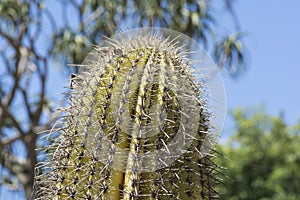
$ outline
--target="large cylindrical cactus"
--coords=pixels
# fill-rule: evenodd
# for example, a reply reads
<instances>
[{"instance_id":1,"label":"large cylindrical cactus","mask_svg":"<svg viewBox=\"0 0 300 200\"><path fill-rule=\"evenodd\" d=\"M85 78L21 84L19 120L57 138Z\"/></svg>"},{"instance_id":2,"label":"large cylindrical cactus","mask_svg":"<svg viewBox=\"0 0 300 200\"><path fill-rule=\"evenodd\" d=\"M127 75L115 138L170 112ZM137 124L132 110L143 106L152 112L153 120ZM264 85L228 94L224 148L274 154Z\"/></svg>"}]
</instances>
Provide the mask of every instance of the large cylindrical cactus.
<instances>
[{"instance_id":1,"label":"large cylindrical cactus","mask_svg":"<svg viewBox=\"0 0 300 200\"><path fill-rule=\"evenodd\" d=\"M214 162L211 148L214 144L218 124L214 123L214 109L208 109L213 103L209 102L211 93L207 85L207 75L201 76L206 71L211 71L212 65L211 61L207 62L205 52L201 49L190 48L196 43L188 37L166 29L145 28L122 33L111 39L106 39L88 55L81 67L80 73L72 79L69 107L62 109L64 115L59 126L53 131L60 134L52 145L46 148L48 160L37 169L42 169L37 175L34 195L36 199L101 199L105 200L158 199L213 199L217 197L214 188L217 181L216 171L218 167Z\"/></svg>"}]
</instances>

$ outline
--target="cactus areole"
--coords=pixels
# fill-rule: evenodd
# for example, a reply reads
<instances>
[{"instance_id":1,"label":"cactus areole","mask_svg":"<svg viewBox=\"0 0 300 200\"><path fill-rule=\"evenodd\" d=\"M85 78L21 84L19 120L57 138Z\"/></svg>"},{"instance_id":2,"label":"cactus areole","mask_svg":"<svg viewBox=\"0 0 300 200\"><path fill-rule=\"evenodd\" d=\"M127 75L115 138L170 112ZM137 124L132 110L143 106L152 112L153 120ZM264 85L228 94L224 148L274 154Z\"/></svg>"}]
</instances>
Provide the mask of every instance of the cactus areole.
<instances>
[{"instance_id":1,"label":"cactus areole","mask_svg":"<svg viewBox=\"0 0 300 200\"><path fill-rule=\"evenodd\" d=\"M142 28L120 33L112 38L105 38L102 43L89 53L80 68L80 73L73 77L71 91L69 95L69 106L61 109L63 116L52 132L60 134L51 145L46 148L46 160L38 166L34 191L34 199L96 199L103 200L164 199L217 199L214 188L218 178L216 174L217 165L213 161L213 149L223 124L225 112L224 91L222 81L218 73L218 69L211 60L207 54L197 43L187 36L171 30L158 28Z\"/></svg>"}]
</instances>

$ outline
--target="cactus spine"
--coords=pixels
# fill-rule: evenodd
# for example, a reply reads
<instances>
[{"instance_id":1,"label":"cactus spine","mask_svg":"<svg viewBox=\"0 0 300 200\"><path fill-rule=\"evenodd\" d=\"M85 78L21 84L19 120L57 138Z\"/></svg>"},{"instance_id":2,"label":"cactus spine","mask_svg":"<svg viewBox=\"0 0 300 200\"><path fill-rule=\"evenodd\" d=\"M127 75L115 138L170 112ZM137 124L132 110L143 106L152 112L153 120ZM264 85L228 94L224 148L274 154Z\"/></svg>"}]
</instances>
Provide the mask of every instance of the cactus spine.
<instances>
[{"instance_id":1,"label":"cactus spine","mask_svg":"<svg viewBox=\"0 0 300 200\"><path fill-rule=\"evenodd\" d=\"M155 33L139 32L131 35L121 34L122 39L106 39L104 43L89 54L83 65L83 70L72 80L73 84L70 96L70 106L62 110L64 115L61 126L55 131L61 135L47 149L49 159L42 164L43 172L36 176L35 199L99 199L103 200L160 199L216 199L216 194L214 188L217 178L215 174L218 167L212 160L212 156L208 150L210 144L209 137L212 128L210 124L211 114L207 111L205 99L201 99L203 85L196 80L191 69L192 61L186 55L190 52L185 52L182 46L178 46L178 38L166 38Z\"/></svg>"}]
</instances>

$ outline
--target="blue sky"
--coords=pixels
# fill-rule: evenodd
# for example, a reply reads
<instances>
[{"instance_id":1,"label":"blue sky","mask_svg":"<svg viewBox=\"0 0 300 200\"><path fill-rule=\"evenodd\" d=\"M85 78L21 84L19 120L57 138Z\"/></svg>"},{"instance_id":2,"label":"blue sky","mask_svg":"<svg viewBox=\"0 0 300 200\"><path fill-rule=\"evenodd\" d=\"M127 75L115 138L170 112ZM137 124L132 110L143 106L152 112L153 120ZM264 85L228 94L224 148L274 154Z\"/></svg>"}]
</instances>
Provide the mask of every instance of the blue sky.
<instances>
[{"instance_id":1,"label":"blue sky","mask_svg":"<svg viewBox=\"0 0 300 200\"><path fill-rule=\"evenodd\" d=\"M249 61L249 68L239 79L235 81L224 75L223 76L227 99L227 110L232 110L238 107L247 108L263 104L269 114L276 115L283 110L285 119L288 124L295 124L300 117L300 0L289 0L285 1L279 0L253 0L249 1L241 0L237 0L235 7L234 7L243 31L246 33L245 40L246 45L250 54ZM64 90L64 86L69 85L62 72L52 71L50 82L48 88L53 97L60 97L60 93ZM231 31L233 26L229 15L224 11L224 7L217 4L220 0L215 0L217 16L222 28L227 27L221 32L228 33ZM225 123L222 139L226 138L234 131L232 119L227 116ZM0 199L22 199L20 194L14 194L7 196L3 190L0 193Z\"/></svg>"},{"instance_id":2,"label":"blue sky","mask_svg":"<svg viewBox=\"0 0 300 200\"><path fill-rule=\"evenodd\" d=\"M227 109L231 110L238 107L252 107L256 105L263 105L268 113L276 116L280 111L284 111L284 118L288 124L295 124L300 117L300 11L300 1L294 0L282 1L278 0L250 1L245 1L239 0L235 6L235 10L239 19L242 29L246 33L245 42L249 52L250 52L249 67L245 74L239 80L234 81L223 75L227 96ZM223 138L227 132L232 132L232 120L227 117L225 124ZM229 17L223 12L218 16L225 24L229 24Z\"/></svg>"}]
</instances>

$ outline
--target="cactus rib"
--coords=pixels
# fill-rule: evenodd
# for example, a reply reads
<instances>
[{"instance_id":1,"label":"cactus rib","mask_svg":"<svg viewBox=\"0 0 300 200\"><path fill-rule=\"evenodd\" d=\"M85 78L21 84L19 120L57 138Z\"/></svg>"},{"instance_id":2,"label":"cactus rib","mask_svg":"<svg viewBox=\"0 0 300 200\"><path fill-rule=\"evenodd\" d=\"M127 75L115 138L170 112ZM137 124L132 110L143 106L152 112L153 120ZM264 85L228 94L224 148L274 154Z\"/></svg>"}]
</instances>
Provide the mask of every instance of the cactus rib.
<instances>
[{"instance_id":1,"label":"cactus rib","mask_svg":"<svg viewBox=\"0 0 300 200\"><path fill-rule=\"evenodd\" d=\"M34 192L35 199L98 199L102 200L167 199L217 199L214 187L218 180L216 173L217 166L213 161L213 156L210 152L203 152L203 148L209 143L209 134L213 129L211 125L211 114L207 108L205 99L200 99L204 92L203 87L195 78L191 69L192 61L186 55L190 52L185 52L178 44L177 38L166 38L154 33L142 33L118 39L106 39L102 46L96 47L85 60L82 71L72 79L73 84L70 96L70 106L62 109L63 116L60 125L54 132L60 134L51 145L46 148L47 160L36 168L42 172L36 175L36 182Z\"/></svg>"}]
</instances>

